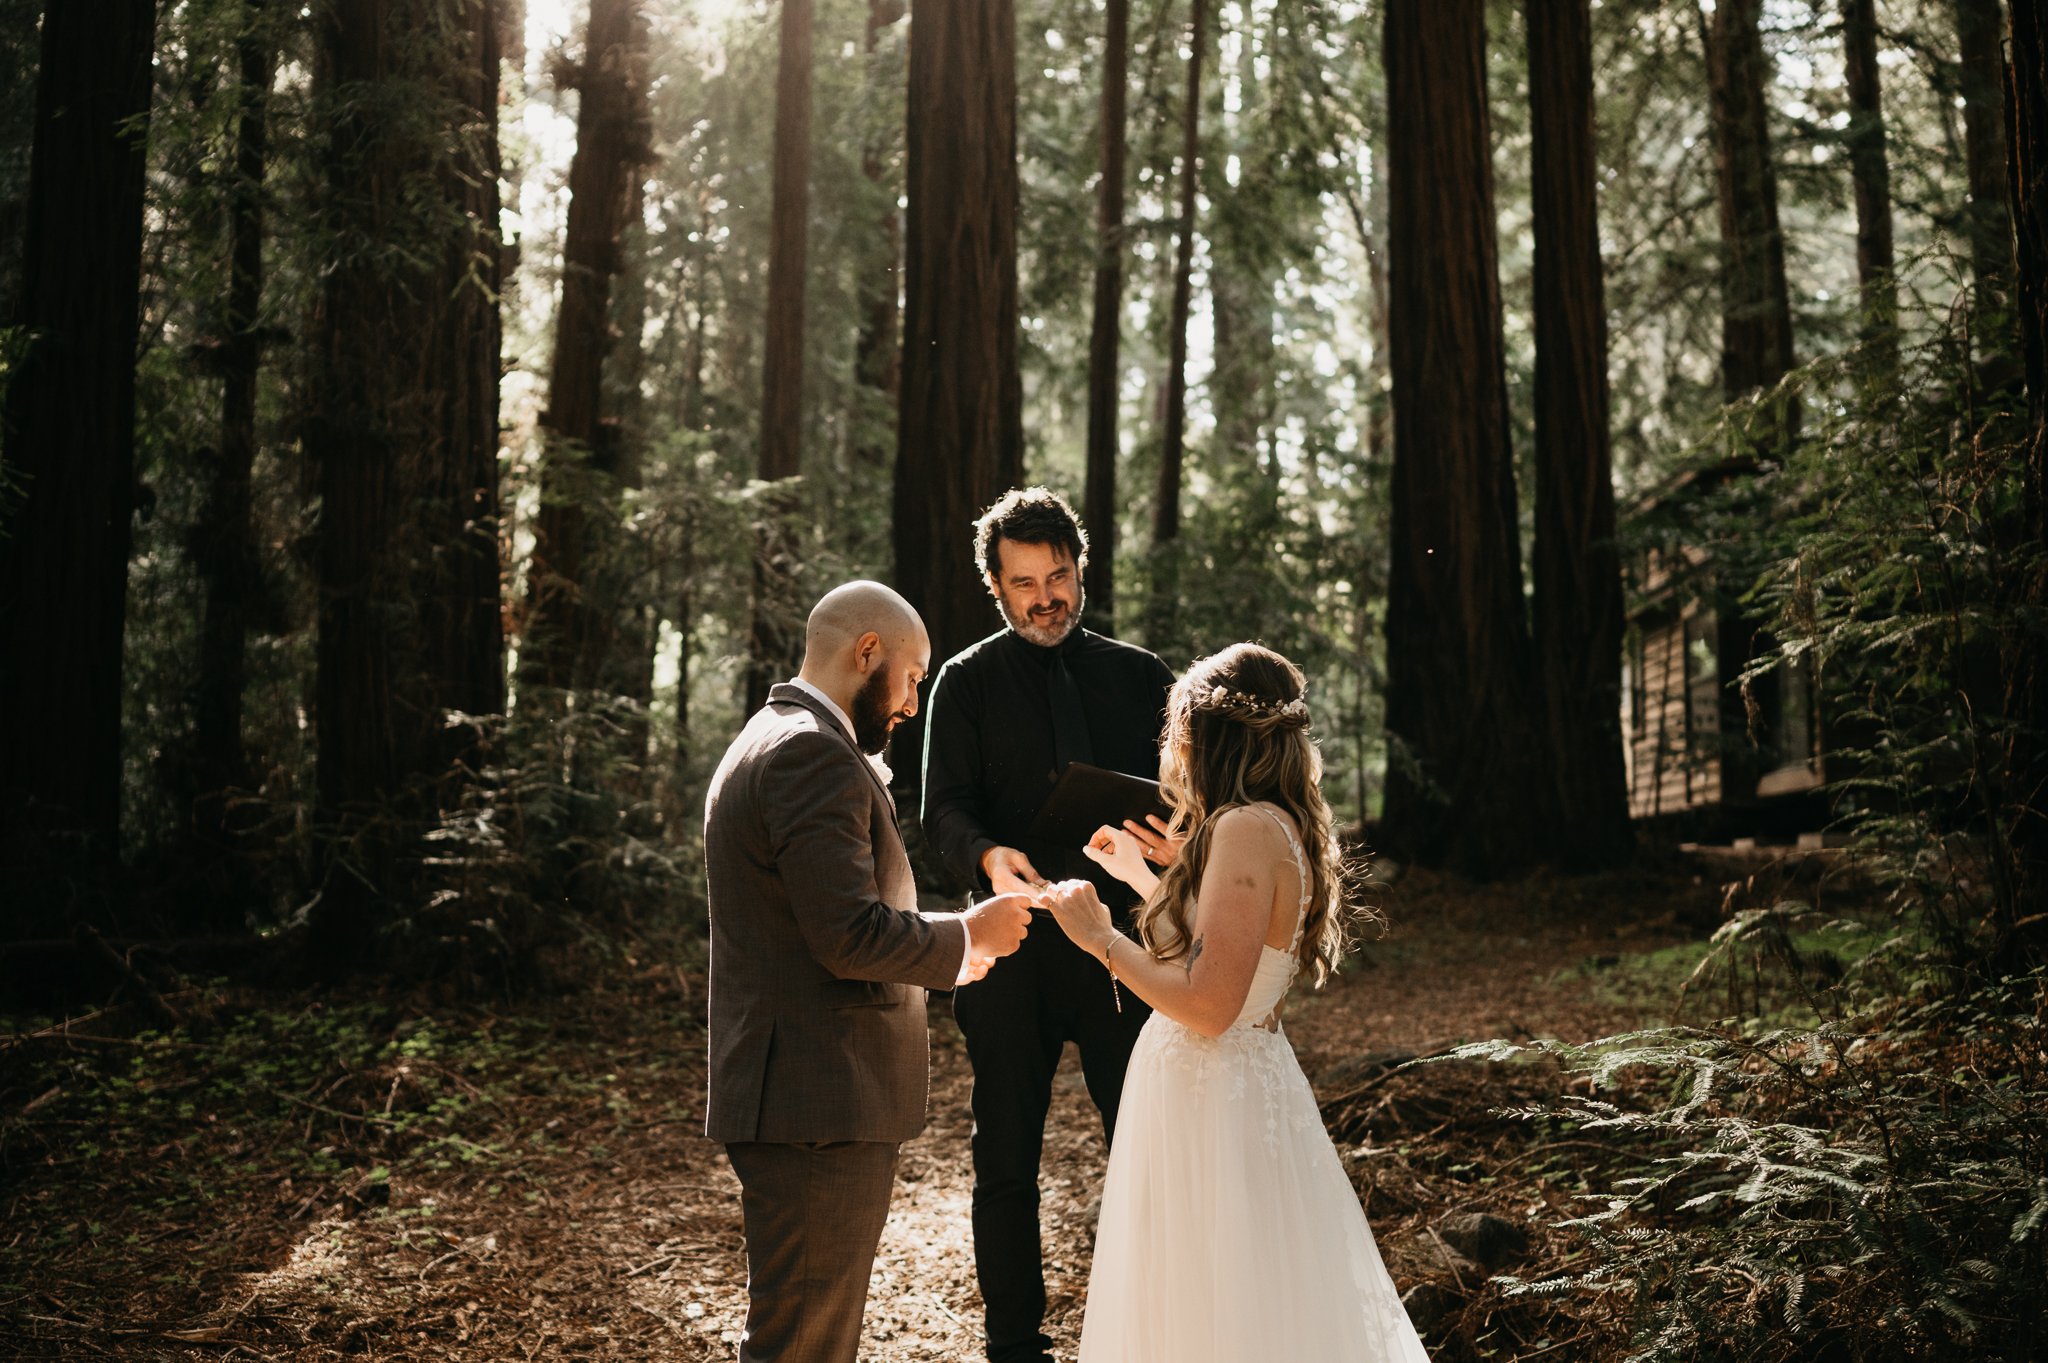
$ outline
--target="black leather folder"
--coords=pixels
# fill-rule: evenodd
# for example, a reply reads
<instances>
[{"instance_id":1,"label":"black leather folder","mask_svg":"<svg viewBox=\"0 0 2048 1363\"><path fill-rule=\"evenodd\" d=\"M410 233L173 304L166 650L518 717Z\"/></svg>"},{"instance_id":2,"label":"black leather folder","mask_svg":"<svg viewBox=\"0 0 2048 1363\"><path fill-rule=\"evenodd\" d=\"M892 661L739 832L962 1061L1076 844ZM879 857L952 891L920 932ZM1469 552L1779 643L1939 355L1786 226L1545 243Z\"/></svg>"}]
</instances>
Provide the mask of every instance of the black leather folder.
<instances>
[{"instance_id":1,"label":"black leather folder","mask_svg":"<svg viewBox=\"0 0 2048 1363\"><path fill-rule=\"evenodd\" d=\"M1171 812L1162 799L1159 782L1073 761L1063 770L1028 831L1032 838L1073 847L1084 845L1103 824L1119 828L1126 819L1142 822L1147 814L1167 818Z\"/></svg>"}]
</instances>

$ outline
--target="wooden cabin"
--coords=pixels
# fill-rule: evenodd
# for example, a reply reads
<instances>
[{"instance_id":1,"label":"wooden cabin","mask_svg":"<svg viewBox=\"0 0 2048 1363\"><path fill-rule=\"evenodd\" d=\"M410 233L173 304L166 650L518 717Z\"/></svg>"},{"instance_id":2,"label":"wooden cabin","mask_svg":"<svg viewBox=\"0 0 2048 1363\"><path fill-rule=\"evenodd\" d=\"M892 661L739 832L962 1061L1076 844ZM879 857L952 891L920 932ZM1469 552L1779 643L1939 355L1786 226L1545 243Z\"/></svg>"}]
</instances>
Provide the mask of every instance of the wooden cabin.
<instances>
[{"instance_id":1,"label":"wooden cabin","mask_svg":"<svg viewBox=\"0 0 2048 1363\"><path fill-rule=\"evenodd\" d=\"M1680 541L1640 555L1632 566L1632 603L1624 646L1621 715L1631 816L1677 822L1707 837L1795 832L1820 826L1815 795L1825 778L1816 690L1811 670L1803 665L1781 668L1744 689L1737 681L1745 667L1770 641L1740 609L1718 575L1708 546ZM1692 473L1639 506L1638 513L1679 510L1743 470L1740 464Z\"/></svg>"}]
</instances>

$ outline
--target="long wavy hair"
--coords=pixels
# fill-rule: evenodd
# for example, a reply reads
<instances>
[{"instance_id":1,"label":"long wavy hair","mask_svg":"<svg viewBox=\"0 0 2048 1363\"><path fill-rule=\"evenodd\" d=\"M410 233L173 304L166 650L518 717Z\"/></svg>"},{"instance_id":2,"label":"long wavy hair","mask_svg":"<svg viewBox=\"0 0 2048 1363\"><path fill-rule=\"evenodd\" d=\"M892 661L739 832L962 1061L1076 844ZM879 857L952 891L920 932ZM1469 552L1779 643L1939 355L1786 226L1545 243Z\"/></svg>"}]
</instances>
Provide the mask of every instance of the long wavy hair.
<instances>
[{"instance_id":1,"label":"long wavy hair","mask_svg":"<svg viewBox=\"0 0 2048 1363\"><path fill-rule=\"evenodd\" d=\"M1161 758L1161 789L1173 810L1172 829L1188 839L1136 916L1141 940L1154 958L1171 961L1186 957L1191 943L1189 920L1208 859L1216 818L1226 810L1258 801L1270 802L1291 816L1302 840L1311 887L1297 960L1319 986L1335 968L1344 948L1349 916L1347 887L1331 809L1320 790L1321 758L1310 732L1303 673L1285 657L1260 645L1242 642L1196 662L1171 691Z\"/></svg>"}]
</instances>

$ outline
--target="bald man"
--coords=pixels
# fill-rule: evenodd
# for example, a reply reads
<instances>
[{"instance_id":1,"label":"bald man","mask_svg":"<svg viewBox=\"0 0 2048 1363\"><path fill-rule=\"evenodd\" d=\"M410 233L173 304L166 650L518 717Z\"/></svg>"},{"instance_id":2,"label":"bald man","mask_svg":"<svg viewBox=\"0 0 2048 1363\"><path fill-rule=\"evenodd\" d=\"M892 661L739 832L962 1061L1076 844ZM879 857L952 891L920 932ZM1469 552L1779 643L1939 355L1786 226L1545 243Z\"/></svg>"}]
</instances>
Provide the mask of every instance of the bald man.
<instances>
[{"instance_id":1,"label":"bald man","mask_svg":"<svg viewBox=\"0 0 2048 1363\"><path fill-rule=\"evenodd\" d=\"M740 1363L854 1363L872 1263L889 1204L899 1145L924 1127L929 1073L925 991L975 979L1021 943L1031 915L1026 895L1000 894L958 914L920 913L890 794L868 756L879 754L895 724L914 715L931 652L924 625L905 599L882 584L856 581L829 592L810 613L803 666L795 680L776 686L727 751L709 786L705 826L710 932L708 1137L723 1142L741 1184L749 1273L749 1310Z\"/></svg>"}]
</instances>

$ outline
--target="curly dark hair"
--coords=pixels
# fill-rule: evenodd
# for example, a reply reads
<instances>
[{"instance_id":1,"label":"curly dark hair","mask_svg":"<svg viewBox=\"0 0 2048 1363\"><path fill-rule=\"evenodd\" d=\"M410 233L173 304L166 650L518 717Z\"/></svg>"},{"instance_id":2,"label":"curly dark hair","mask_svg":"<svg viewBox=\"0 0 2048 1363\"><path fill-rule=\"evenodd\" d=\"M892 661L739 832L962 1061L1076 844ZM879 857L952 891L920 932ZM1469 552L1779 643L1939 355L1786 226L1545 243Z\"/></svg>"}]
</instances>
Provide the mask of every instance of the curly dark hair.
<instances>
[{"instance_id":1,"label":"curly dark hair","mask_svg":"<svg viewBox=\"0 0 2048 1363\"><path fill-rule=\"evenodd\" d=\"M999 539L1006 538L1018 543L1066 547L1078 570L1085 568L1088 558L1088 537L1067 500L1041 485L1009 491L986 510L975 523L974 555L988 575L1001 577Z\"/></svg>"}]
</instances>

